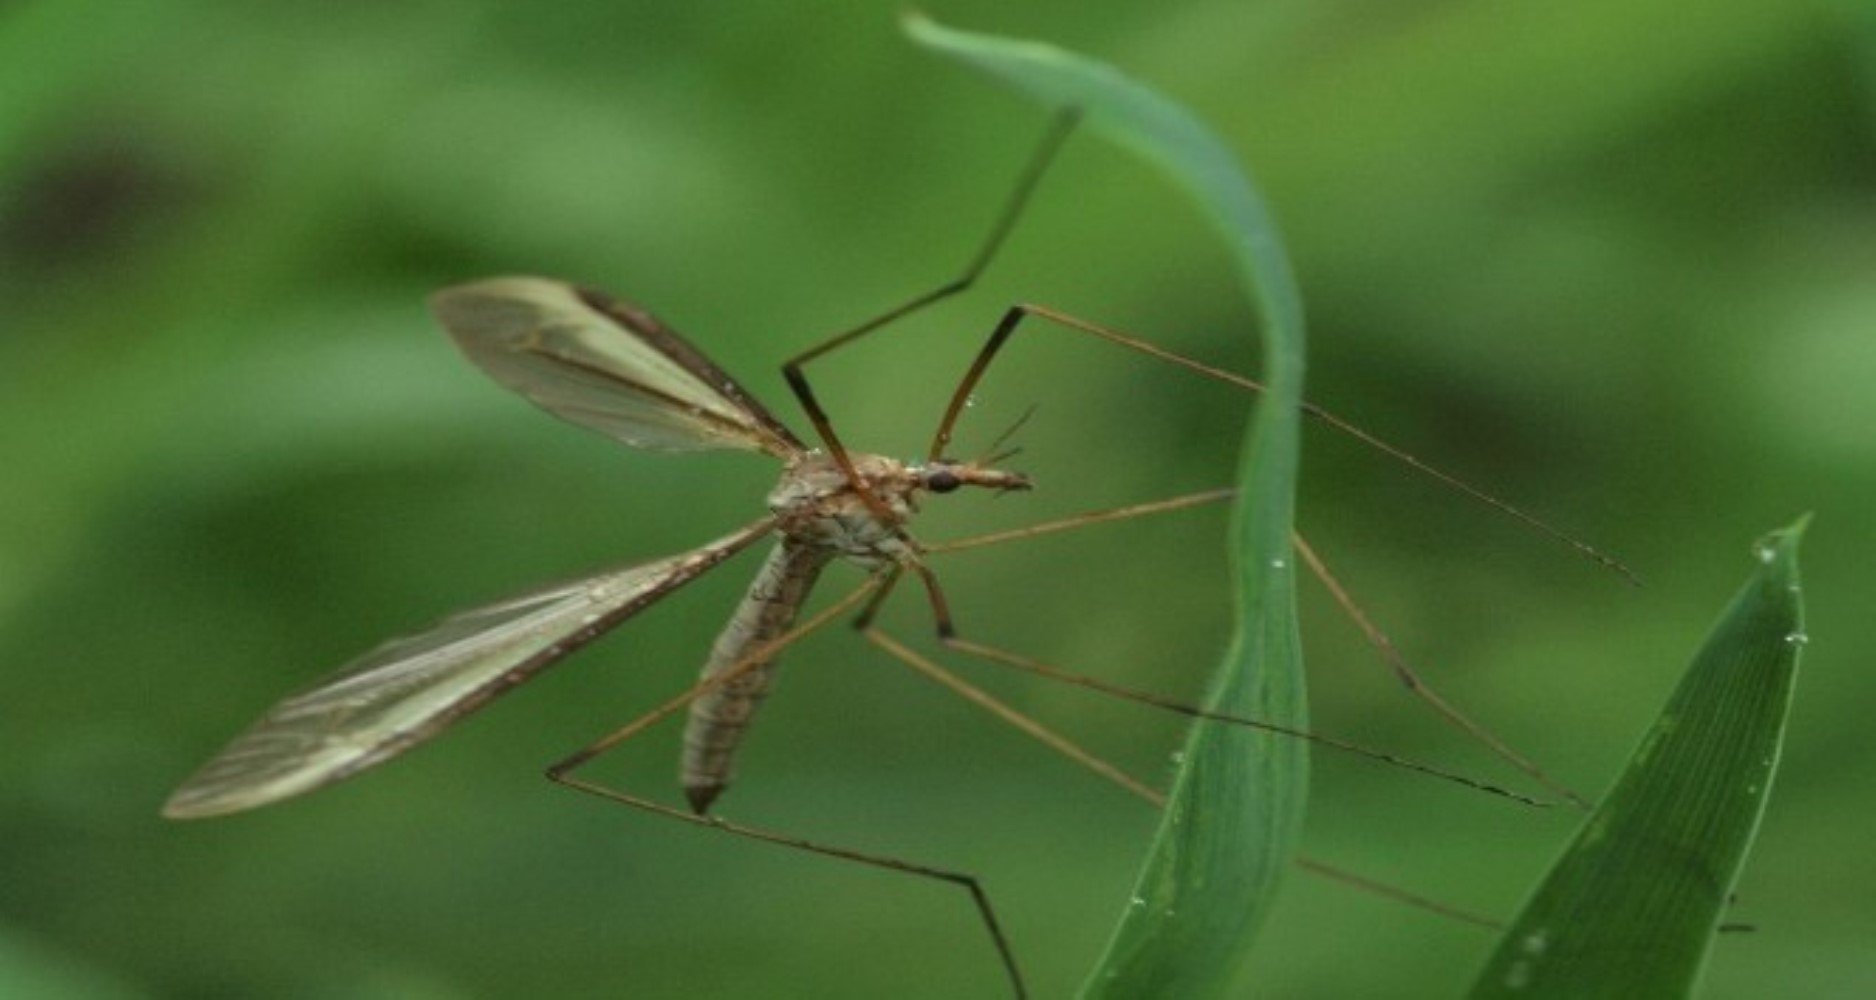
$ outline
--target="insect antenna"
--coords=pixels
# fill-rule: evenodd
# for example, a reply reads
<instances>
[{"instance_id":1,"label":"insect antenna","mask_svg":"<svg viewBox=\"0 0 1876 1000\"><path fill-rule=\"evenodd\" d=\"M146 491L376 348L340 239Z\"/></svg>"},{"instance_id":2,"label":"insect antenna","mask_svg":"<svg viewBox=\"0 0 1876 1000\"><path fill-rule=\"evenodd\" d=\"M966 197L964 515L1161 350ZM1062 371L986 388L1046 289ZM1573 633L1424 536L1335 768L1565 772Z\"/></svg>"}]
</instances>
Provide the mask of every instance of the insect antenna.
<instances>
[{"instance_id":1,"label":"insect antenna","mask_svg":"<svg viewBox=\"0 0 1876 1000\"><path fill-rule=\"evenodd\" d=\"M1021 447L1002 448L1036 413L1038 405L1032 403L1011 425L997 436L986 448L984 454L973 460L972 464L977 465L993 466L1021 452Z\"/></svg>"}]
</instances>

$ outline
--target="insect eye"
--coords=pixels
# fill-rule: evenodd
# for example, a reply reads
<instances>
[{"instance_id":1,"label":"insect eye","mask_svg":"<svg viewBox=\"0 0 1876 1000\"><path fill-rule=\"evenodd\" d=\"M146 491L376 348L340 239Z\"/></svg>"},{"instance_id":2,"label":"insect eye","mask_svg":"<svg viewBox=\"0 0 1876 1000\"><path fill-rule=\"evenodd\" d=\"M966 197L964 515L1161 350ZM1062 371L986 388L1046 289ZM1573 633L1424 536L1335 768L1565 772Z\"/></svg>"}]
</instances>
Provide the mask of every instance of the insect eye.
<instances>
[{"instance_id":1,"label":"insect eye","mask_svg":"<svg viewBox=\"0 0 1876 1000\"><path fill-rule=\"evenodd\" d=\"M961 481L955 474L948 470L940 469L929 474L926 478L925 485L927 489L934 493L949 493L959 488Z\"/></svg>"}]
</instances>

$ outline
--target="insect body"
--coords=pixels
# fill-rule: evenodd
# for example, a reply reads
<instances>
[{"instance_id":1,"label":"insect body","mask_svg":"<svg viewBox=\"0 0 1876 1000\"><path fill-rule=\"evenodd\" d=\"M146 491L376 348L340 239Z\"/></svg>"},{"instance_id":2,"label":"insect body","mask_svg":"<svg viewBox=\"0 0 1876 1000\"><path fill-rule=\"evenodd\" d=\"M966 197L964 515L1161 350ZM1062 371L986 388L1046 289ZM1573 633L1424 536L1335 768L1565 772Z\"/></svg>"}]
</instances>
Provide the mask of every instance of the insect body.
<instances>
[{"instance_id":1,"label":"insect body","mask_svg":"<svg viewBox=\"0 0 1876 1000\"><path fill-rule=\"evenodd\" d=\"M1005 489L1028 489L1029 481L1019 474L955 463L908 464L880 455L857 454L849 457L857 474L892 519L882 519L863 499L834 458L809 451L791 460L768 502L782 536L712 650L701 676L707 679L744 662L758 648L779 638L794 622L796 614L823 568L835 557L843 557L867 567L920 566L919 549L901 527L915 511L915 495L922 490L947 492L965 484ZM681 773L686 796L695 811L702 813L730 782L732 757L748 722L773 681L772 661L760 660L760 664L691 703Z\"/></svg>"}]
</instances>

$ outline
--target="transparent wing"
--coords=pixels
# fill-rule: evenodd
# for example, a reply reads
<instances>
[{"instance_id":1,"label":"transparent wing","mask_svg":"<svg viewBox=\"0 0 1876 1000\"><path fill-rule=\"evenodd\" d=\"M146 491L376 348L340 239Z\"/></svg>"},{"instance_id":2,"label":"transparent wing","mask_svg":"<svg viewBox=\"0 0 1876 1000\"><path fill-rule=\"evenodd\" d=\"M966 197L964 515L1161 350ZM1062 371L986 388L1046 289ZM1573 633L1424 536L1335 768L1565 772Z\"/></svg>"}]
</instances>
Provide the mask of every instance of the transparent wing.
<instances>
[{"instance_id":1,"label":"transparent wing","mask_svg":"<svg viewBox=\"0 0 1876 1000\"><path fill-rule=\"evenodd\" d=\"M431 298L431 310L464 353L499 382L560 417L635 446L666 450L737 448L759 450L787 459L803 451L801 442L731 378L647 312L599 293L558 281L531 277L502 277L444 289Z\"/></svg>"},{"instance_id":2,"label":"transparent wing","mask_svg":"<svg viewBox=\"0 0 1876 1000\"><path fill-rule=\"evenodd\" d=\"M689 553L546 589L449 617L423 633L385 643L312 688L284 700L187 780L166 803L163 814L172 818L206 817L256 807L337 782L419 743L617 625L769 532L772 522L766 520Z\"/></svg>"}]
</instances>

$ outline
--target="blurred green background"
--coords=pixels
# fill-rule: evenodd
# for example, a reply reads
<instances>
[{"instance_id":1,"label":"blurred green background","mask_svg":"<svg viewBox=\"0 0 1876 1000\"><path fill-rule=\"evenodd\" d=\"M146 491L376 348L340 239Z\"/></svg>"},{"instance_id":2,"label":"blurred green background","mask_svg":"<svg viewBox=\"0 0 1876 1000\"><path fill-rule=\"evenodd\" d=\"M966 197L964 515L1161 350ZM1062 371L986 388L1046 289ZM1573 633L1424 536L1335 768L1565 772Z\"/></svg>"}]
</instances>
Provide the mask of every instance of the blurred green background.
<instances>
[{"instance_id":1,"label":"blurred green background","mask_svg":"<svg viewBox=\"0 0 1876 1000\"><path fill-rule=\"evenodd\" d=\"M805 432L775 368L786 354L951 275L972 252L1044 124L1042 112L902 42L889 4L63 2L0 9L0 997L997 997L1001 974L964 897L952 889L720 837L581 798L543 782L540 767L686 685L755 562L742 557L436 744L352 783L244 817L177 825L155 815L172 786L273 701L392 633L537 583L681 550L752 519L775 470L760 456L637 454L538 414L458 359L422 310L427 290L494 272L578 278L653 307ZM1714 998L1876 992L1876 760L1865 737L1876 677L1854 650L1874 648L1876 431L1876 16L1850 3L1225 2L1144 5L944 1L929 12L960 26L1049 39L1112 62L1191 106L1243 154L1282 218L1311 308L1314 400L1626 557L1649 582L1641 591L1344 439L1309 432L1302 527L1436 686L1586 792L1609 783L1739 580L1756 534L1816 510L1805 554L1812 637L1781 780L1733 915L1761 929L1722 940L1705 984ZM833 629L793 650L723 814L983 875L1040 996L1065 995L1092 963L1124 901L1153 820L1147 809ZM949 387L1006 304L1032 299L1131 330L1210 363L1255 370L1248 311L1206 226L1151 170L1083 135L1072 144L977 291L818 365L821 394L859 448L920 451ZM1227 482L1248 399L1069 334L1036 327L993 371L959 438L966 453L1036 404L1021 440L1034 494L933 504L921 534L936 539ZM1229 629L1219 511L1208 510L952 557L941 567L965 634L1166 694L1196 694ZM1307 845L1314 855L1473 909L1508 915L1577 823L1322 753ZM1260 945L1255 981L1265 996L1450 996L1467 985L1492 936L1299 874ZM1408 699L1313 584L1303 586L1318 728L1491 777L1516 778ZM1140 774L1163 780L1180 726L1157 713L958 662L969 675ZM599 768L609 780L674 798L675 728L661 727ZM923 603L905 594L889 621L927 646ZM858 575L837 567L819 600Z\"/></svg>"}]
</instances>

